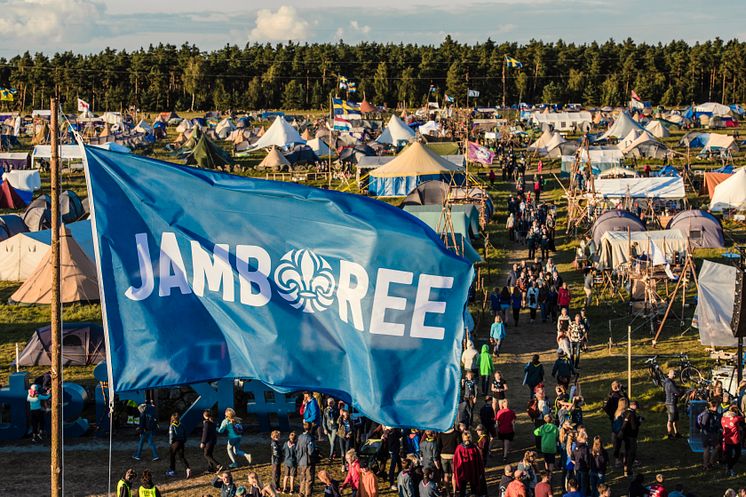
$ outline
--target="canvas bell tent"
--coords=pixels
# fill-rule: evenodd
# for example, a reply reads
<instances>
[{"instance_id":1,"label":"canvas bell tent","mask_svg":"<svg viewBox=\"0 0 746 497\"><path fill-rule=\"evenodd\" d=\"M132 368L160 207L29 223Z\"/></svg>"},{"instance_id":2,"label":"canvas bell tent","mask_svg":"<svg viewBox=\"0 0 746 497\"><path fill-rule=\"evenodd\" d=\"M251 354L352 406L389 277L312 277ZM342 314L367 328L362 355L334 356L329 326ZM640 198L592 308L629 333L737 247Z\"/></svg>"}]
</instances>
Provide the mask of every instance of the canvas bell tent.
<instances>
[{"instance_id":1,"label":"canvas bell tent","mask_svg":"<svg viewBox=\"0 0 746 497\"><path fill-rule=\"evenodd\" d=\"M405 196L422 182L435 179L441 179L449 182L453 180L456 184L464 181L464 169L445 158L440 156L419 142L415 142L411 146L404 150L392 160L384 165L373 170L369 174L369 191L375 196Z\"/></svg>"},{"instance_id":2,"label":"canvas bell tent","mask_svg":"<svg viewBox=\"0 0 746 497\"><path fill-rule=\"evenodd\" d=\"M99 300L99 289L95 264L85 253L73 238L69 230L63 227L61 231L59 251L61 264L61 289L60 296L62 303L66 304L80 302L95 302ZM47 305L51 304L52 282L52 256L50 248L29 278L13 294L10 298L11 303L34 305Z\"/></svg>"}]
</instances>

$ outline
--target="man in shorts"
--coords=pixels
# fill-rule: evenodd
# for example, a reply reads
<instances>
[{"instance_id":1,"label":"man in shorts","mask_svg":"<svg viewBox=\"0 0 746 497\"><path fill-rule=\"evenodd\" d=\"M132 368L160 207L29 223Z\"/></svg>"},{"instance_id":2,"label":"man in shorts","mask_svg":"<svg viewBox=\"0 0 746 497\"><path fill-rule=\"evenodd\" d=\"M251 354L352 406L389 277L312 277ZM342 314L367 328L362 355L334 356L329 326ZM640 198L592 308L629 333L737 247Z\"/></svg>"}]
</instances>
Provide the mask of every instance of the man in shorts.
<instances>
[{"instance_id":1,"label":"man in shorts","mask_svg":"<svg viewBox=\"0 0 746 497\"><path fill-rule=\"evenodd\" d=\"M667 414L667 439L680 438L681 436L678 431L677 423L679 419L678 403L679 399L684 392L674 381L676 371L674 369L670 369L664 383L665 399L665 403Z\"/></svg>"}]
</instances>

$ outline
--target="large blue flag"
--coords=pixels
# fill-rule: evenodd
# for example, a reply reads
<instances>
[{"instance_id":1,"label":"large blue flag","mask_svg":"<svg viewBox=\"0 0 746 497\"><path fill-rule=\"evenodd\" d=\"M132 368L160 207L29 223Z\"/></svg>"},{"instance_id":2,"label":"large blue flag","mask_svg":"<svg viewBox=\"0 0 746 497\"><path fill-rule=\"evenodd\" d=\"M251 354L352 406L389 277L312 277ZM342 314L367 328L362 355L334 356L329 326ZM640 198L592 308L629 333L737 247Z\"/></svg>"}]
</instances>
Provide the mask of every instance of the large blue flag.
<instances>
[{"instance_id":1,"label":"large blue flag","mask_svg":"<svg viewBox=\"0 0 746 497\"><path fill-rule=\"evenodd\" d=\"M470 263L448 251L433 231L411 215L384 203L359 196L297 185L246 178L86 147L86 166L108 344L110 377L116 391L171 386L229 377L257 379L279 389L322 391L352 402L363 414L383 424L444 430L453 425L459 392L459 361L463 327L463 312L473 272Z\"/></svg>"}]
</instances>

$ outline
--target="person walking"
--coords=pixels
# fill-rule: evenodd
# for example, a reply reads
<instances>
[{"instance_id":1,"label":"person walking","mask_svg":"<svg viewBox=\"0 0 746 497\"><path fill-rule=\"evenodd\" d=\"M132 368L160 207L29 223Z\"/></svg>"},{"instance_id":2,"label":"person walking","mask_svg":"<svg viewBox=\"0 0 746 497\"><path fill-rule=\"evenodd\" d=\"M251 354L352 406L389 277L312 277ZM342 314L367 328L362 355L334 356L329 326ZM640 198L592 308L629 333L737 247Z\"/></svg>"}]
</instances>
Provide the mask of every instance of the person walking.
<instances>
[{"instance_id":1,"label":"person walking","mask_svg":"<svg viewBox=\"0 0 746 497\"><path fill-rule=\"evenodd\" d=\"M338 428L337 433L337 440L339 445L340 453L343 463L343 469L347 470L346 455L351 448L354 437L353 421L350 418L348 409L340 409L340 415L337 421Z\"/></svg>"},{"instance_id":2,"label":"person walking","mask_svg":"<svg viewBox=\"0 0 746 497\"><path fill-rule=\"evenodd\" d=\"M169 469L166 474L168 477L176 477L175 466L177 456L181 460L185 467L186 475L187 479L191 477L191 469L189 464L185 457L185 445L187 436L186 431L180 421L180 417L178 413L173 413L170 420L169 429Z\"/></svg>"},{"instance_id":3,"label":"person walking","mask_svg":"<svg viewBox=\"0 0 746 497\"><path fill-rule=\"evenodd\" d=\"M273 430L270 435L270 477L271 481L278 490L280 487L281 469L283 457L282 450L282 446L280 440L281 434L279 430Z\"/></svg>"},{"instance_id":4,"label":"person walking","mask_svg":"<svg viewBox=\"0 0 746 497\"><path fill-rule=\"evenodd\" d=\"M544 368L540 361L540 357L538 354L534 354L531 361L524 366L524 379L523 383L528 387L530 397L534 397L536 387L544 382Z\"/></svg>"},{"instance_id":5,"label":"person walking","mask_svg":"<svg viewBox=\"0 0 746 497\"><path fill-rule=\"evenodd\" d=\"M471 441L471 434L467 431L462 434L462 443L458 445L455 451L453 459L453 471L452 488L455 496L457 493L459 497L466 497L466 488L468 484L471 491L471 495L481 496L486 494L485 484L484 463L479 448Z\"/></svg>"},{"instance_id":6,"label":"person walking","mask_svg":"<svg viewBox=\"0 0 746 497\"><path fill-rule=\"evenodd\" d=\"M228 407L225 411L225 417L217 431L220 433L228 433L228 440L226 448L228 456L231 461L230 468L234 469L239 467L236 457L244 457L250 466L252 462L251 455L241 450L240 447L243 431L242 420L236 416L235 410Z\"/></svg>"},{"instance_id":7,"label":"person walking","mask_svg":"<svg viewBox=\"0 0 746 497\"><path fill-rule=\"evenodd\" d=\"M44 418L44 412L41 401L50 399L51 395L40 393L39 385L33 383L28 390L27 401L29 405L29 409L32 432L32 442L42 441L42 430Z\"/></svg>"},{"instance_id":8,"label":"person walking","mask_svg":"<svg viewBox=\"0 0 746 497\"><path fill-rule=\"evenodd\" d=\"M592 497L599 497L598 486L605 483L605 477L609 461L608 451L604 448L602 440L600 436L595 436L593 442L590 453L590 470L589 475L590 493Z\"/></svg>"},{"instance_id":9,"label":"person walking","mask_svg":"<svg viewBox=\"0 0 746 497\"><path fill-rule=\"evenodd\" d=\"M315 397L308 391L303 393L304 397L301 409L304 423L309 423L312 427L312 433L315 437L321 422L321 414L319 404Z\"/></svg>"},{"instance_id":10,"label":"person walking","mask_svg":"<svg viewBox=\"0 0 746 497\"><path fill-rule=\"evenodd\" d=\"M345 479L339 489L342 490L349 486L352 491L352 497L356 497L360 486L361 468L355 449L349 449L344 456L347 463L347 474Z\"/></svg>"},{"instance_id":11,"label":"person walking","mask_svg":"<svg viewBox=\"0 0 746 497\"><path fill-rule=\"evenodd\" d=\"M557 450L557 445L559 434L558 426L554 424L552 416L549 414L545 414L543 420L544 420L544 424L534 429L534 435L540 438L540 448L544 459L546 471L550 473L553 471L555 465Z\"/></svg>"},{"instance_id":12,"label":"person walking","mask_svg":"<svg viewBox=\"0 0 746 497\"><path fill-rule=\"evenodd\" d=\"M300 497L311 497L315 475L315 471L317 452L314 432L314 425L309 422L303 422L303 428L304 432L299 436L296 451L298 473L298 477L300 485L299 493Z\"/></svg>"},{"instance_id":13,"label":"person walking","mask_svg":"<svg viewBox=\"0 0 746 497\"><path fill-rule=\"evenodd\" d=\"M571 301L571 294L567 282L563 282L559 289L558 288L558 293L557 302L560 309L566 309L569 313L569 308Z\"/></svg>"},{"instance_id":14,"label":"person walking","mask_svg":"<svg viewBox=\"0 0 746 497\"><path fill-rule=\"evenodd\" d=\"M514 425L516 420L516 415L514 411L509 408L509 403L507 399L503 399L498 402L500 408L496 414L496 421L498 437L498 440L502 441L503 464L507 463L510 450L511 443L514 439L515 433Z\"/></svg>"},{"instance_id":15,"label":"person walking","mask_svg":"<svg viewBox=\"0 0 746 497\"><path fill-rule=\"evenodd\" d=\"M495 315L494 321L491 325L490 330L490 342L492 346L492 352L497 358L499 355L501 346L506 336L506 327L500 312Z\"/></svg>"},{"instance_id":16,"label":"person walking","mask_svg":"<svg viewBox=\"0 0 746 497\"><path fill-rule=\"evenodd\" d=\"M203 425L202 434L200 442L200 447L203 451L203 455L208 464L208 470L210 473L222 471L223 466L214 459L214 449L217 443L217 428L211 410L203 410Z\"/></svg>"},{"instance_id":17,"label":"person walking","mask_svg":"<svg viewBox=\"0 0 746 497\"><path fill-rule=\"evenodd\" d=\"M530 316L529 314L530 323L534 323L536 319L537 313L539 294L539 289L533 281L528 288L526 296L527 306L529 308Z\"/></svg>"},{"instance_id":18,"label":"person walking","mask_svg":"<svg viewBox=\"0 0 746 497\"><path fill-rule=\"evenodd\" d=\"M151 404L145 403L138 406L139 416L137 431L139 438L136 451L132 458L140 462L141 458L143 444L147 443L151 450L153 462L160 460L153 438L158 429L158 422L154 407Z\"/></svg>"},{"instance_id":19,"label":"person walking","mask_svg":"<svg viewBox=\"0 0 746 497\"><path fill-rule=\"evenodd\" d=\"M523 297L520 289L517 285L513 290L511 297L511 304L514 326L518 326Z\"/></svg>"},{"instance_id":20,"label":"person walking","mask_svg":"<svg viewBox=\"0 0 746 497\"><path fill-rule=\"evenodd\" d=\"M389 458L389 465L388 478L390 490L396 490L396 478L398 474L402 469L401 452L401 447L402 431L398 428L392 428L386 427L382 438L388 452ZM465 398L464 402L470 405L471 403L471 398ZM469 418L471 414L469 411Z\"/></svg>"},{"instance_id":21,"label":"person walking","mask_svg":"<svg viewBox=\"0 0 746 497\"><path fill-rule=\"evenodd\" d=\"M480 380L482 393L485 394L489 393L490 381L493 374L493 361L487 343L482 346L480 357Z\"/></svg>"},{"instance_id":22,"label":"person walking","mask_svg":"<svg viewBox=\"0 0 746 497\"><path fill-rule=\"evenodd\" d=\"M566 390L569 386L570 381L575 373L572 363L563 350L558 350L558 357L553 366L552 375L556 380L559 385L562 385Z\"/></svg>"},{"instance_id":23,"label":"person walking","mask_svg":"<svg viewBox=\"0 0 746 497\"><path fill-rule=\"evenodd\" d=\"M570 344L570 356L575 370L579 369L580 357L582 345L586 339L586 331L581 319L580 314L576 314L569 326L568 337Z\"/></svg>"},{"instance_id":24,"label":"person walking","mask_svg":"<svg viewBox=\"0 0 746 497\"><path fill-rule=\"evenodd\" d=\"M588 436L585 431L581 431L577 434L575 446L572 450L572 459L575 476L578 485L578 489L584 497L589 495L589 478L591 466L591 451L588 445Z\"/></svg>"},{"instance_id":25,"label":"person walking","mask_svg":"<svg viewBox=\"0 0 746 497\"><path fill-rule=\"evenodd\" d=\"M337 436L339 427L338 425L338 421L340 413L337 405L334 399L330 397L327 400L327 405L324 409L322 418L323 428L329 442L330 447L329 452L329 461L332 462L334 457ZM339 457L343 457L343 453L341 453Z\"/></svg>"}]
</instances>

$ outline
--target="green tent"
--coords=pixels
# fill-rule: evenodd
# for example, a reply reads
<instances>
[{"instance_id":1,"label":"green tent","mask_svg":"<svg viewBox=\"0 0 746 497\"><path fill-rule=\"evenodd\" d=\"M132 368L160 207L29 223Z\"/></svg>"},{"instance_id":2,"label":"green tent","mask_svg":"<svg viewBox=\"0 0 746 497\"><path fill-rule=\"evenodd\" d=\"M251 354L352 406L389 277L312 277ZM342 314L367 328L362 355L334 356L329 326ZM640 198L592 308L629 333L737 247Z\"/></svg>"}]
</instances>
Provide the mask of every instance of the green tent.
<instances>
[{"instance_id":1,"label":"green tent","mask_svg":"<svg viewBox=\"0 0 746 497\"><path fill-rule=\"evenodd\" d=\"M186 165L195 165L198 167L212 169L221 169L225 166L230 166L233 162L226 152L212 141L208 139L206 135L202 135L198 143L186 157Z\"/></svg>"},{"instance_id":2,"label":"green tent","mask_svg":"<svg viewBox=\"0 0 746 497\"><path fill-rule=\"evenodd\" d=\"M451 206L451 216L454 228L454 232L470 238L478 238L480 234L479 215L478 209L472 204L456 204ZM433 204L429 205L407 205L402 209L418 218L434 230L436 230L442 214L442 205Z\"/></svg>"}]
</instances>

